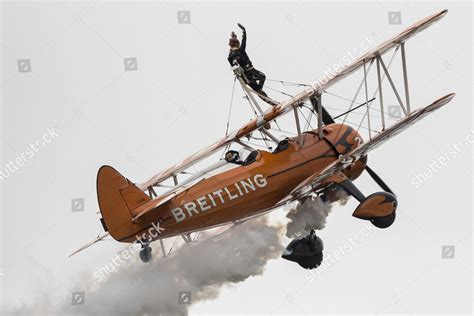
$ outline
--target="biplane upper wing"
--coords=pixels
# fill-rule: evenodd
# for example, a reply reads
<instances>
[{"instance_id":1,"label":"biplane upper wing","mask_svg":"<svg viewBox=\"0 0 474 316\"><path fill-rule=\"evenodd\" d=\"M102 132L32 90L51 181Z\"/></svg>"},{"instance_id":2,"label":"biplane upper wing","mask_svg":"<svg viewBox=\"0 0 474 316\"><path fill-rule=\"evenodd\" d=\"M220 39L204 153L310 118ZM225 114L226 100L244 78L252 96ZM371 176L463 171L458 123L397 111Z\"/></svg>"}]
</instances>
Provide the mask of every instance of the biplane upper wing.
<instances>
[{"instance_id":1,"label":"biplane upper wing","mask_svg":"<svg viewBox=\"0 0 474 316\"><path fill-rule=\"evenodd\" d=\"M171 177L176 175L222 148L261 128L269 122L290 111L295 107L299 106L313 96L321 93L334 84L363 66L365 62L369 62L378 56L383 54L420 32L439 20L447 14L447 10L443 10L419 21L398 34L362 56L347 66L323 83L315 83L293 97L269 109L261 116L254 119L237 130L204 149L187 158L183 161L156 175L138 186L140 189L145 190Z\"/></svg>"},{"instance_id":2,"label":"biplane upper wing","mask_svg":"<svg viewBox=\"0 0 474 316\"><path fill-rule=\"evenodd\" d=\"M309 177L297 186L284 200L288 201L297 199L312 192L313 188L331 176L347 167L352 163L379 146L386 141L404 130L413 124L429 114L450 102L456 94L452 93L438 99L426 107L416 110L393 125L372 138L368 141L363 143L348 153L344 155L327 167L321 172L313 175Z\"/></svg>"}]
</instances>

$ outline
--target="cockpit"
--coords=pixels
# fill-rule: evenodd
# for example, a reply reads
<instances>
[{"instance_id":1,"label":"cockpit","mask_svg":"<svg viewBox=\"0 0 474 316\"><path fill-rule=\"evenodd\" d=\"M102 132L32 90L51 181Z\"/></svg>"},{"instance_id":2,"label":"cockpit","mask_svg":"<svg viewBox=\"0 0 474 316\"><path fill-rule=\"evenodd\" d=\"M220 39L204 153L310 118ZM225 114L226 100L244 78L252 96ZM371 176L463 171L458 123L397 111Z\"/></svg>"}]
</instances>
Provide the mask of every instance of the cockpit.
<instances>
[{"instance_id":1,"label":"cockpit","mask_svg":"<svg viewBox=\"0 0 474 316\"><path fill-rule=\"evenodd\" d=\"M225 155L225 159L227 162L244 166L248 165L256 161L261 154L259 150L255 150L249 147L244 147L238 151L232 150L227 151ZM289 138L285 138L279 142L276 148L272 152L273 154L277 154L289 148Z\"/></svg>"},{"instance_id":2,"label":"cockpit","mask_svg":"<svg viewBox=\"0 0 474 316\"><path fill-rule=\"evenodd\" d=\"M247 148L242 148L240 151L230 150L225 154L225 159L228 163L232 163L236 164L243 165L243 166L248 165L256 161L258 156L260 155L260 151L258 150L251 150Z\"/></svg>"}]
</instances>

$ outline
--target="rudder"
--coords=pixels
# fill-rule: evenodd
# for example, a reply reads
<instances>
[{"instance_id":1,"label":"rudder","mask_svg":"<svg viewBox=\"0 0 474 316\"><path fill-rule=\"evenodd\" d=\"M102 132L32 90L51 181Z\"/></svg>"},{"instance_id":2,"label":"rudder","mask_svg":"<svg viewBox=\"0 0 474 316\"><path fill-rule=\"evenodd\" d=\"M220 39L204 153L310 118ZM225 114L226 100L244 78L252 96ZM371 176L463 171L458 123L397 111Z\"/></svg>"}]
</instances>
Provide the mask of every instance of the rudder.
<instances>
[{"instance_id":1,"label":"rudder","mask_svg":"<svg viewBox=\"0 0 474 316\"><path fill-rule=\"evenodd\" d=\"M97 181L97 193L99 206L102 217L103 223L106 229L115 240L121 241L127 237L133 235L135 226L132 220L132 211L151 200L149 196L142 191L134 184L122 175L111 166L103 166L98 170Z\"/></svg>"}]
</instances>

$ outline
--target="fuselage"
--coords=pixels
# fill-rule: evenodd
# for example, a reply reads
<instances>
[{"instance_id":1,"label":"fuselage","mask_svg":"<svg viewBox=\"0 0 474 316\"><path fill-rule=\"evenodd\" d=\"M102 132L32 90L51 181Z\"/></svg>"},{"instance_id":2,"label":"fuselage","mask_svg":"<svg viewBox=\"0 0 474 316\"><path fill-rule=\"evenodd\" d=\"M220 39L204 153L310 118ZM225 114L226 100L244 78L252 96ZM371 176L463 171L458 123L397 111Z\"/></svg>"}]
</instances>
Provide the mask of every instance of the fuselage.
<instances>
[{"instance_id":1,"label":"fuselage","mask_svg":"<svg viewBox=\"0 0 474 316\"><path fill-rule=\"evenodd\" d=\"M160 227L160 233L149 234L148 240L155 240L205 229L233 222L259 214L275 207L297 186L308 177L323 170L341 154L345 154L358 145L361 141L360 135L351 127L341 124L324 125L324 139L320 139L316 131L307 132L298 137L290 138L287 148L274 153L261 150L256 153L256 158L252 163L245 165L238 165L234 168L203 179L197 182L166 203L149 212L134 224L134 233L119 241L131 242L144 234L152 227ZM162 196L147 203L157 203Z\"/></svg>"}]
</instances>

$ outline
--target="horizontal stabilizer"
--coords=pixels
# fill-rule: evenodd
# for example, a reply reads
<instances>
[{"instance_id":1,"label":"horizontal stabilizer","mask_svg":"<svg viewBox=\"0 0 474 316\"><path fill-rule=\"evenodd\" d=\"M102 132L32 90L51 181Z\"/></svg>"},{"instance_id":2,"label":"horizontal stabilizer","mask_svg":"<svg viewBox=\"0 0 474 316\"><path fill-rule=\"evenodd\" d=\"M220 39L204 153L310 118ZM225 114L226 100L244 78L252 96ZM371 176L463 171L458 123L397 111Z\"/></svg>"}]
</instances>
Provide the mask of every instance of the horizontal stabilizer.
<instances>
[{"instance_id":1,"label":"horizontal stabilizer","mask_svg":"<svg viewBox=\"0 0 474 316\"><path fill-rule=\"evenodd\" d=\"M103 240L110 235L108 232L107 232L102 235L99 235L97 238L90 242L82 246L82 247L75 251L71 254L68 256L70 257L88 248L98 242Z\"/></svg>"}]
</instances>

